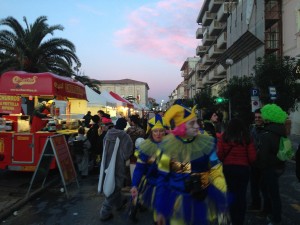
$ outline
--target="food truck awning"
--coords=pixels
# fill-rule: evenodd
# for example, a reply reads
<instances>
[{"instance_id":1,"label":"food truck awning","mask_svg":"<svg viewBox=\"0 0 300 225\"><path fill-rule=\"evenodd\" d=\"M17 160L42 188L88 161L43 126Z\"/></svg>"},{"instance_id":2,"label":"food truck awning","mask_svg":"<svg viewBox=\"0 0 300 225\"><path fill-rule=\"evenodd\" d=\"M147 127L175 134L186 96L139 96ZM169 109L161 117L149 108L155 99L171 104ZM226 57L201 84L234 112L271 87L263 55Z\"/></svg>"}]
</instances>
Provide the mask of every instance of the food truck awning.
<instances>
[{"instance_id":1,"label":"food truck awning","mask_svg":"<svg viewBox=\"0 0 300 225\"><path fill-rule=\"evenodd\" d=\"M29 73L22 71L10 71L2 74L0 81L0 94L7 95L33 96L52 96L58 99L74 98L78 99L82 99L86 100L86 94L84 85L70 78L65 77L56 75L52 73L47 72L41 73Z\"/></svg>"}]
</instances>

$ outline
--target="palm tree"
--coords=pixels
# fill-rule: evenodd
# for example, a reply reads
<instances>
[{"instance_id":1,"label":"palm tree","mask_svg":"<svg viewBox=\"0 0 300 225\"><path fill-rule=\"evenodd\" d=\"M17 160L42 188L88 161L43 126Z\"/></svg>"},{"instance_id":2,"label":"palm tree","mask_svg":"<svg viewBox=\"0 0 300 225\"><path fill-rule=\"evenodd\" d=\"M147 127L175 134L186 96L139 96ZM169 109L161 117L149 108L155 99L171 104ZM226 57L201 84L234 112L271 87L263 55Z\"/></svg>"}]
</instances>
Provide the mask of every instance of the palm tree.
<instances>
[{"instance_id":1,"label":"palm tree","mask_svg":"<svg viewBox=\"0 0 300 225\"><path fill-rule=\"evenodd\" d=\"M45 41L46 35L53 35L55 30L63 30L64 28L60 25L49 26L46 22L48 18L45 16L39 16L33 24L28 24L26 17L22 17L26 25L25 30L15 18L10 17L0 20L0 25L8 26L10 30L0 30L0 74L6 71L13 70L20 70L28 72L52 72L59 75L69 77L75 74L73 70L73 65L80 65L80 61L75 53L75 47L73 43L66 39L60 38L51 38Z\"/></svg>"}]
</instances>

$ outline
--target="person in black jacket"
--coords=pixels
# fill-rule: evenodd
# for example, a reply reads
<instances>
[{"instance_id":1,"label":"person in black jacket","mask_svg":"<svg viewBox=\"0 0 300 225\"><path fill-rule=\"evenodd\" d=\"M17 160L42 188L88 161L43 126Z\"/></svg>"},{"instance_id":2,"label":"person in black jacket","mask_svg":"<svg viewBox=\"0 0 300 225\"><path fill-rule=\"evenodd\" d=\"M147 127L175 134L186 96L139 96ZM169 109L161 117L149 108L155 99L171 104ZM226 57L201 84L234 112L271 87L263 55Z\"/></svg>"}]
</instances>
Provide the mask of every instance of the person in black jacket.
<instances>
[{"instance_id":1,"label":"person in black jacket","mask_svg":"<svg viewBox=\"0 0 300 225\"><path fill-rule=\"evenodd\" d=\"M86 121L84 121L84 126L88 128L90 126L90 122L92 117L91 115L91 111L86 112L88 113L82 118Z\"/></svg>"},{"instance_id":2,"label":"person in black jacket","mask_svg":"<svg viewBox=\"0 0 300 225\"><path fill-rule=\"evenodd\" d=\"M215 123L219 122L218 121L218 116L216 112L214 111L206 111L203 116L203 118L204 130L211 136L215 138L217 138L216 131Z\"/></svg>"},{"instance_id":3,"label":"person in black jacket","mask_svg":"<svg viewBox=\"0 0 300 225\"><path fill-rule=\"evenodd\" d=\"M257 153L257 157L256 164L261 172L261 177L260 184L264 202L263 208L263 212L268 218L271 222L270 224L274 225L281 224L281 214L282 208L281 199L279 191L279 177L283 174L285 166L285 162L278 159L277 154L279 149L280 137L282 136L286 137L286 132L284 124L287 118L287 114L280 107L275 104L266 104L261 110L261 115L264 121L264 132L261 134L259 151Z\"/></svg>"},{"instance_id":4,"label":"person in black jacket","mask_svg":"<svg viewBox=\"0 0 300 225\"><path fill-rule=\"evenodd\" d=\"M300 145L299 143L298 148L295 155L296 165L296 175L300 183Z\"/></svg>"},{"instance_id":5,"label":"person in black jacket","mask_svg":"<svg viewBox=\"0 0 300 225\"><path fill-rule=\"evenodd\" d=\"M93 167L99 167L99 163L101 162L97 162L97 158L99 158L101 154L102 156L102 152L103 138L101 143L101 138L99 132L99 127L100 117L97 115L93 115L90 123L91 126L87 133L87 137L90 143L91 143L90 154L90 161Z\"/></svg>"}]
</instances>

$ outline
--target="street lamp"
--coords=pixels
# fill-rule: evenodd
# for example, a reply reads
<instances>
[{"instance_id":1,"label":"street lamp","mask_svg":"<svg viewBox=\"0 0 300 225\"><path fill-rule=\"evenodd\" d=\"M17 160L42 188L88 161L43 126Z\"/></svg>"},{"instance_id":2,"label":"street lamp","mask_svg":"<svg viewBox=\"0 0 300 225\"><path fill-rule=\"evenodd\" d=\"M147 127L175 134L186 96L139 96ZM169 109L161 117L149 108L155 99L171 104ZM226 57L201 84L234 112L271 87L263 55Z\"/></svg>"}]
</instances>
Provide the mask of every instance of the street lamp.
<instances>
[{"instance_id":1,"label":"street lamp","mask_svg":"<svg viewBox=\"0 0 300 225\"><path fill-rule=\"evenodd\" d=\"M227 64L229 68L229 72L225 73L227 74L227 83L229 82L231 75L231 67L233 64L233 59L229 58L227 59L226 60L226 66ZM228 117L230 121L231 119L231 104L230 97L227 99L229 99L228 102L228 112L229 116Z\"/></svg>"}]
</instances>

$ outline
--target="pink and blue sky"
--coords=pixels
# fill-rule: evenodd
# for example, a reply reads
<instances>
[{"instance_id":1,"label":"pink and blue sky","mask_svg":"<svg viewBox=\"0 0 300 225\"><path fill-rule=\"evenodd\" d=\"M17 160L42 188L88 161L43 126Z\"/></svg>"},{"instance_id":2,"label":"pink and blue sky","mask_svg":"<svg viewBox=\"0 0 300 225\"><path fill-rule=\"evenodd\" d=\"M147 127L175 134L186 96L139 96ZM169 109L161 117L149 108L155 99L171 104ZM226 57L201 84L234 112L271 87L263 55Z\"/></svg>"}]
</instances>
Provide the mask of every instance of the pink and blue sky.
<instances>
[{"instance_id":1,"label":"pink and blue sky","mask_svg":"<svg viewBox=\"0 0 300 225\"><path fill-rule=\"evenodd\" d=\"M24 1L16 0L0 0L0 20L13 15L25 28L24 15L31 25L38 16L47 16L49 25L61 24L65 31L56 31L53 36L69 39L76 47L76 52L82 63L80 71L91 78L102 80L109 80L130 79L149 83L149 97L155 98L158 103L162 100L167 101L169 96L182 80L180 69L187 57L195 57L195 50L200 41L194 37L198 26L196 20L202 5L203 0L54 0L48 1L28 0Z\"/></svg>"}]
</instances>

